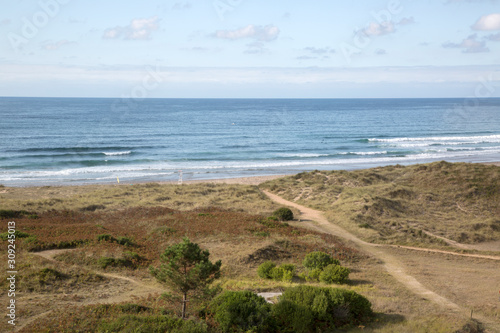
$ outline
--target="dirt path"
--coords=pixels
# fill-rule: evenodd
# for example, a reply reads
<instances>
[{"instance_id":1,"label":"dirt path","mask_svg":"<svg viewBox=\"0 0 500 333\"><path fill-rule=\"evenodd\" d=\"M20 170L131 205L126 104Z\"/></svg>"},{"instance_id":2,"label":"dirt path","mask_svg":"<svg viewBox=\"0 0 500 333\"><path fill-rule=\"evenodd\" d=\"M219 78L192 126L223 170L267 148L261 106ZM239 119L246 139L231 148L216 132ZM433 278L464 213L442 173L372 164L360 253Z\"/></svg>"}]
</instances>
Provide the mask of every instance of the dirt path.
<instances>
[{"instance_id":1,"label":"dirt path","mask_svg":"<svg viewBox=\"0 0 500 333\"><path fill-rule=\"evenodd\" d=\"M138 287L142 288L146 290L150 290L150 292L164 292L165 290L159 286L152 285L146 284L138 280L128 277L117 274L98 272L99 275L113 279L117 279L129 282L136 285ZM74 249L64 249L60 250L50 250L38 252L33 252L32 254L42 257L50 261L60 263L60 262L54 259L56 255L71 251L74 251Z\"/></svg>"},{"instance_id":2,"label":"dirt path","mask_svg":"<svg viewBox=\"0 0 500 333\"><path fill-rule=\"evenodd\" d=\"M324 216L322 212L289 201L267 191L263 191L268 197L279 204L295 208L301 212L301 220L308 224L308 226L314 229L321 229L334 235L350 241L363 252L370 254L384 263L384 267L388 273L405 286L413 293L431 301L451 311L461 313L465 316L468 316L468 310L462 308L458 305L450 300L428 289L412 276L405 272L404 267L398 259L384 250L385 245L375 244L365 242L341 227L329 222ZM406 248L411 250L433 252L453 255L496 260L500 260L500 257L483 255L465 254L438 250L399 246L401 248ZM498 324L483 316L477 316L482 322L493 328L490 332L496 332L499 328Z\"/></svg>"},{"instance_id":3,"label":"dirt path","mask_svg":"<svg viewBox=\"0 0 500 333\"><path fill-rule=\"evenodd\" d=\"M124 282L118 286L108 288L105 293L90 296L82 301L69 302L68 305L71 303L81 306L101 304L109 304L125 302L138 298L145 297L151 294L165 292L165 289L159 285L154 283L148 284L138 280L129 277L114 273L97 272L96 274L112 279L118 280ZM54 259L56 255L75 250L73 249L63 249L61 250L50 250L32 253L32 254L43 258L52 262L61 263ZM36 315L23 322L21 325L17 325L15 331L19 331L35 321L48 315L56 309L52 309L50 310Z\"/></svg>"},{"instance_id":4,"label":"dirt path","mask_svg":"<svg viewBox=\"0 0 500 333\"><path fill-rule=\"evenodd\" d=\"M500 261L500 257L491 255L473 254L458 253L449 251L433 249L414 247L398 245L385 245L389 247L400 248L402 248L417 251L425 252L438 253L456 256L468 257L473 258L486 259Z\"/></svg>"},{"instance_id":5,"label":"dirt path","mask_svg":"<svg viewBox=\"0 0 500 333\"><path fill-rule=\"evenodd\" d=\"M500 251L500 241L487 242L476 244L463 244L447 238L434 234L428 231L422 230L425 234L442 240L448 244L456 248L469 250L486 251ZM499 256L497 260L500 260Z\"/></svg>"},{"instance_id":6,"label":"dirt path","mask_svg":"<svg viewBox=\"0 0 500 333\"><path fill-rule=\"evenodd\" d=\"M451 301L433 292L425 287L413 277L405 273L403 266L399 263L397 259L383 250L382 246L363 241L344 229L331 223L323 216L322 212L288 201L276 195L266 191L262 191L274 201L280 204L292 207L299 210L301 214L301 220L314 221L318 223L321 227L334 235L348 240L352 242L364 252L368 253L383 261L385 270L414 293L437 304L452 310L460 310L459 306Z\"/></svg>"}]
</instances>

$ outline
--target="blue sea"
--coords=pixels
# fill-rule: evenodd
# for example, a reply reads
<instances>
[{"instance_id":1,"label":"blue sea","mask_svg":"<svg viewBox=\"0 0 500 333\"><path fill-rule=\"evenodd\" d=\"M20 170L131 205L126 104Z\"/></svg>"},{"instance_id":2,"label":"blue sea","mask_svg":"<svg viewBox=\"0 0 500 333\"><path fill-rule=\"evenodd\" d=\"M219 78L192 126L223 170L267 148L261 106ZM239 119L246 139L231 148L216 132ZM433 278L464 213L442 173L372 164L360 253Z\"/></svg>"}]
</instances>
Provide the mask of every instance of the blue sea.
<instances>
[{"instance_id":1,"label":"blue sea","mask_svg":"<svg viewBox=\"0 0 500 333\"><path fill-rule=\"evenodd\" d=\"M310 170L356 169L395 164L405 165L439 160L473 162L500 161L500 99L193 99L147 99L143 100L60 98L0 98L0 184L11 186L61 185L99 183L162 181L178 181L181 170L183 180L227 178L295 173Z\"/></svg>"}]
</instances>

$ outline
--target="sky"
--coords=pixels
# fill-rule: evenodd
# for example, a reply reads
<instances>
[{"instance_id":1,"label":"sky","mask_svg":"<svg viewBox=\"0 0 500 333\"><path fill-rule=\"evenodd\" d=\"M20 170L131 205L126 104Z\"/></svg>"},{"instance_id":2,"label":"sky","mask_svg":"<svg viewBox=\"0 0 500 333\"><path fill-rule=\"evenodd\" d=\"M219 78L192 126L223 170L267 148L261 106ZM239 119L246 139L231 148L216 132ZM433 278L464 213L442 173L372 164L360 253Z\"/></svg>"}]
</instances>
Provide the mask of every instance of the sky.
<instances>
[{"instance_id":1,"label":"sky","mask_svg":"<svg viewBox=\"0 0 500 333\"><path fill-rule=\"evenodd\" d=\"M297 1L293 0L150 0L146 1L90 0L0 0L0 96L150 98L401 98L452 97L469 98L500 97L500 0L358 0L354 1L324 0Z\"/></svg>"}]
</instances>

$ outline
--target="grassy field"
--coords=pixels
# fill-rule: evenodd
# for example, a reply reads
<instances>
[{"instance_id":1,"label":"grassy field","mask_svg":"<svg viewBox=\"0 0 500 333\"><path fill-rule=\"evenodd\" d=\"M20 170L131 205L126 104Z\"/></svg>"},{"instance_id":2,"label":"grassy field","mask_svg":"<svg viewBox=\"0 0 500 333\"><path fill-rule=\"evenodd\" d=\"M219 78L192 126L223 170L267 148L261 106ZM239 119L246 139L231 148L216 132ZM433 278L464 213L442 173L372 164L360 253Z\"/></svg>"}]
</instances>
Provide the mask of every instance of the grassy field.
<instances>
[{"instance_id":1,"label":"grassy field","mask_svg":"<svg viewBox=\"0 0 500 333\"><path fill-rule=\"evenodd\" d=\"M265 183L260 186L287 199L325 212L330 221L340 225L364 239L371 242L408 245L443 246L448 245L440 237L461 243L470 244L492 241L500 241L500 167L478 164L437 162L431 164L407 166L392 166L356 171L316 171L283 178Z\"/></svg>"},{"instance_id":2,"label":"grassy field","mask_svg":"<svg viewBox=\"0 0 500 333\"><path fill-rule=\"evenodd\" d=\"M258 279L256 272L258 265L269 259L277 263L294 263L302 271L301 263L305 255L313 251L326 251L351 269L350 282L340 286L367 296L378 316L364 327L350 327L348 332L457 332L468 325L477 326L461 314L445 311L428 301L414 295L387 274L380 262L348 245L334 236L301 227L301 222L297 221L287 224L270 221L266 218L279 206L266 197L257 186L206 183L183 185L142 184L138 185L102 185L67 187L0 188L2 226L14 219L20 236L17 241L19 325L28 324L20 332L61 332L98 331L102 324L136 316L150 320L167 313L178 314L178 304L161 296L165 288L155 282L147 270L150 265L157 265L161 251L186 236L210 252L212 261L223 260L221 286L230 290L274 291L301 284L323 285L300 280L297 276L291 283ZM498 213L498 168L437 164L409 167L393 167L351 172L315 172L284 178L261 186L286 197L329 212L328 216L336 221L346 217L345 225L368 239L394 243L398 242L441 245L439 241L431 241L415 232L415 236L396 228L385 227L387 223L414 220L420 224L410 226L417 231L420 227L453 238L454 232L423 217L437 215L434 209L420 217L421 204L433 203L429 207L443 207L449 219L461 217L461 227L484 222L486 227L466 229L470 242L478 241L476 234L490 240L498 239L494 212ZM405 252L407 259L421 279L437 280L436 289L446 286L447 277L463 269L464 262L420 259ZM471 263L469 274L456 283L477 284L473 279L492 271L486 263ZM434 278L418 268L433 262L437 265L448 264L447 275ZM482 309L480 295L470 303L482 313L498 316L498 308ZM0 299L3 305L8 301L6 277L4 272L0 278ZM193 300L189 305L191 319L197 320L197 310L204 301ZM442 178L445 171L458 177L452 190ZM0 241L2 258L6 258L7 248L5 241ZM0 331L9 331L5 320L0 323ZM380 235L379 229L392 231L386 235ZM452 297L454 290L446 289L447 296ZM362 220L351 220L364 212ZM482 220L473 214L488 215ZM371 227L358 227L365 222ZM475 332L471 328L459 332ZM435 199L428 202L427 195ZM468 215L464 209L475 213Z\"/></svg>"}]
</instances>

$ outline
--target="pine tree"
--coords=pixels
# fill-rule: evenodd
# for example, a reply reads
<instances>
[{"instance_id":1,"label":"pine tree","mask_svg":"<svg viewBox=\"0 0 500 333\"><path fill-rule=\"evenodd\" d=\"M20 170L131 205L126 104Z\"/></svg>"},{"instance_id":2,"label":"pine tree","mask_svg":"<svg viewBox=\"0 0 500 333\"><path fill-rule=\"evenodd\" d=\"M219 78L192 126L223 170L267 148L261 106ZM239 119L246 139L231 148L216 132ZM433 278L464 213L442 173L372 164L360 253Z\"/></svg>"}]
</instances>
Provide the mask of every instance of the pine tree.
<instances>
[{"instance_id":1,"label":"pine tree","mask_svg":"<svg viewBox=\"0 0 500 333\"><path fill-rule=\"evenodd\" d=\"M183 242L168 247L160 256L162 264L157 268L150 267L151 274L159 281L170 287L173 292L182 295L182 318L186 317L186 307L188 295L197 293L203 290L215 280L220 277L220 272L221 262L220 260L213 264L209 259L209 250L201 250L197 243L193 243L187 238L183 238Z\"/></svg>"}]
</instances>

